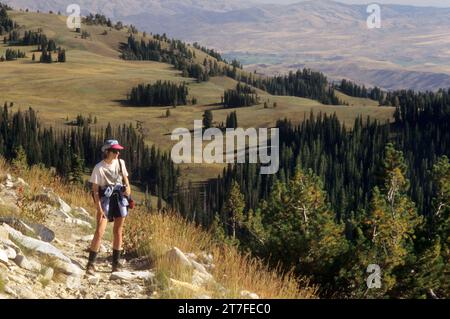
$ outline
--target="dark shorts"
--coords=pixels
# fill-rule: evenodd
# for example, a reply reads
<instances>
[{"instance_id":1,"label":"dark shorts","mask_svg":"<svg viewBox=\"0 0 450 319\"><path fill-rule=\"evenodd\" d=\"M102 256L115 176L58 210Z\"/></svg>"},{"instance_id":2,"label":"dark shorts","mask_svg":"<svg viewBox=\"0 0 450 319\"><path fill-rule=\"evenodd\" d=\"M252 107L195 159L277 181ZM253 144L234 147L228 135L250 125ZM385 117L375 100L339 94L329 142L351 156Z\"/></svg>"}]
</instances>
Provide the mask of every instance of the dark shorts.
<instances>
[{"instance_id":1,"label":"dark shorts","mask_svg":"<svg viewBox=\"0 0 450 319\"><path fill-rule=\"evenodd\" d=\"M120 203L120 195L116 192L114 192L111 196L110 198L102 197L101 200L102 207L106 218L107 218L109 222L113 222L115 218L126 217L128 214L128 207Z\"/></svg>"}]
</instances>

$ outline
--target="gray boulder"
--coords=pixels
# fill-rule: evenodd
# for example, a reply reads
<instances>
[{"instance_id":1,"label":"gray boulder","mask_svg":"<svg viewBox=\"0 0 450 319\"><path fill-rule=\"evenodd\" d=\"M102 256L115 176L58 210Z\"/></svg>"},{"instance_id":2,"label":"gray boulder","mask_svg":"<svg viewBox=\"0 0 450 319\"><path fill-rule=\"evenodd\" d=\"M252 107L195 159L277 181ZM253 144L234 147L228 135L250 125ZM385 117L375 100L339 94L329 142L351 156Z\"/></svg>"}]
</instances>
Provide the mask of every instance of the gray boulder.
<instances>
[{"instance_id":1,"label":"gray boulder","mask_svg":"<svg viewBox=\"0 0 450 319\"><path fill-rule=\"evenodd\" d=\"M8 232L10 237L14 240L19 243L26 248L34 251L41 254L51 256L66 262L69 263L71 262L69 258L64 255L59 249L50 244L24 235L18 231L9 226L4 224L3 226Z\"/></svg>"},{"instance_id":2,"label":"gray boulder","mask_svg":"<svg viewBox=\"0 0 450 319\"><path fill-rule=\"evenodd\" d=\"M140 271L132 272L126 271L123 271L119 272L111 273L110 280L114 280L131 281L139 279L142 280L148 280L152 279L155 275L155 274L149 271Z\"/></svg>"},{"instance_id":3,"label":"gray boulder","mask_svg":"<svg viewBox=\"0 0 450 319\"><path fill-rule=\"evenodd\" d=\"M192 267L192 263L191 262L181 250L176 247L174 247L166 253L166 257L172 262L175 264L180 264L184 266L191 267Z\"/></svg>"},{"instance_id":4,"label":"gray boulder","mask_svg":"<svg viewBox=\"0 0 450 319\"><path fill-rule=\"evenodd\" d=\"M42 266L41 264L34 260L28 258L22 255L17 255L14 261L20 268L31 271L38 272L41 270Z\"/></svg>"},{"instance_id":5,"label":"gray boulder","mask_svg":"<svg viewBox=\"0 0 450 319\"><path fill-rule=\"evenodd\" d=\"M16 250L11 247L4 247L4 250L8 258L9 259L14 260L16 258L17 254Z\"/></svg>"},{"instance_id":6,"label":"gray boulder","mask_svg":"<svg viewBox=\"0 0 450 319\"><path fill-rule=\"evenodd\" d=\"M66 262L59 260L55 260L54 265L54 267L62 272L67 275L69 275L75 277L81 277L84 273L82 269L76 265L70 262Z\"/></svg>"},{"instance_id":7,"label":"gray boulder","mask_svg":"<svg viewBox=\"0 0 450 319\"><path fill-rule=\"evenodd\" d=\"M9 259L7 254L5 250L1 249L0 250L0 263L2 263L6 265L9 265Z\"/></svg>"}]
</instances>

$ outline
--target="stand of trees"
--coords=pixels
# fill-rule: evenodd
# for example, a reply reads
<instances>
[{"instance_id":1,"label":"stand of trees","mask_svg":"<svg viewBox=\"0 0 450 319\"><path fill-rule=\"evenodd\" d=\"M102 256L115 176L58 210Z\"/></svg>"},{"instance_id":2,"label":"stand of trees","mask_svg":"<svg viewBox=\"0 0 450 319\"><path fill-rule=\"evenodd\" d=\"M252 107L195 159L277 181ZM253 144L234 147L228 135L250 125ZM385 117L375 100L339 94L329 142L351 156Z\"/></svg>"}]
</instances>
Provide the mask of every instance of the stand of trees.
<instances>
[{"instance_id":1,"label":"stand of trees","mask_svg":"<svg viewBox=\"0 0 450 319\"><path fill-rule=\"evenodd\" d=\"M209 49L203 46L202 46L196 42L194 42L193 45L193 47L211 56L220 62L227 62L222 58L221 54L213 49Z\"/></svg>"},{"instance_id":2,"label":"stand of trees","mask_svg":"<svg viewBox=\"0 0 450 319\"><path fill-rule=\"evenodd\" d=\"M151 39L146 42L142 39L140 42L136 40L134 36L130 35L126 44L122 44L122 58L126 60L148 60L162 62L172 64L177 69L181 71L183 76L195 78L200 82L209 80L209 72L201 65L194 62L194 55L193 53L184 42L177 40L171 40L161 36Z\"/></svg>"},{"instance_id":3,"label":"stand of trees","mask_svg":"<svg viewBox=\"0 0 450 319\"><path fill-rule=\"evenodd\" d=\"M236 111L234 111L229 114L228 114L226 119L225 128L237 128L238 126L238 122L237 115Z\"/></svg>"},{"instance_id":4,"label":"stand of trees","mask_svg":"<svg viewBox=\"0 0 450 319\"><path fill-rule=\"evenodd\" d=\"M343 79L339 84L335 85L335 88L347 95L354 97L367 98L377 101L382 105L387 105L385 100L386 96L385 92L383 92L380 88L376 87L372 88L366 88L363 84L363 87L349 80Z\"/></svg>"},{"instance_id":5,"label":"stand of trees","mask_svg":"<svg viewBox=\"0 0 450 319\"><path fill-rule=\"evenodd\" d=\"M176 188L179 172L172 163L169 155L153 147L146 146L143 138L132 125L124 125L113 128L109 123L105 129L94 131L87 125L69 130L56 131L52 128L44 128L39 121L34 110L30 109L24 112L20 111L15 113L9 112L6 103L0 115L0 154L9 160L14 159L19 152L24 152L28 165L42 164L48 167L54 167L59 175L69 180L74 176L82 176L83 169L91 169L103 158L100 149L105 139L113 137L118 139L132 152L124 151L121 155L126 162L130 172L131 181L149 190L153 194L167 200Z\"/></svg>"},{"instance_id":6,"label":"stand of trees","mask_svg":"<svg viewBox=\"0 0 450 319\"><path fill-rule=\"evenodd\" d=\"M37 50L42 52L40 59L41 63L53 63L52 52L57 53L57 62L66 62L66 51L60 47L58 49L56 43L53 39L48 39L46 35L39 29L36 31L29 30L24 32L23 38L20 38L20 33L14 29L18 25L14 22L7 22L9 21L13 21L8 18L5 6L0 7L0 32L2 29L2 24L14 27L8 29L9 33L8 38L4 37L4 43L7 44L23 45L25 46L36 45L38 46ZM26 57L24 52L19 50L15 51L7 49L5 56L0 59L8 61ZM33 53L33 61L36 59Z\"/></svg>"},{"instance_id":7,"label":"stand of trees","mask_svg":"<svg viewBox=\"0 0 450 319\"><path fill-rule=\"evenodd\" d=\"M23 45L38 45L38 51L42 51L42 48L51 49L48 45L49 45L49 42L45 34L42 33L29 30L30 31L25 31L24 35L21 41L22 46Z\"/></svg>"},{"instance_id":8,"label":"stand of trees","mask_svg":"<svg viewBox=\"0 0 450 319\"><path fill-rule=\"evenodd\" d=\"M296 72L289 72L289 75L271 77L260 80L255 80L254 86L264 90L274 95L291 96L295 96L313 99L325 104L331 104L336 105L341 103L334 93L334 89L330 86L326 77L323 73L313 71L305 68Z\"/></svg>"},{"instance_id":9,"label":"stand of trees","mask_svg":"<svg viewBox=\"0 0 450 319\"><path fill-rule=\"evenodd\" d=\"M275 266L279 261L288 269L294 266L298 275L308 275L323 288L322 294L327 297L329 293L346 297L390 297L397 298L448 297L450 292L447 279L450 259L449 251L450 171L450 90L441 90L435 93L417 93L405 91L391 94L399 100L394 123L390 124L358 118L350 130L340 123L336 116L314 115L295 126L285 119L277 123L280 133L280 169L277 175L260 175L258 164L245 164L229 165L218 179L212 180L196 189L191 185L185 190L180 189L176 205L189 220L195 210L195 221L207 227L220 229L236 243L271 262ZM369 264L378 264L382 269L382 289L367 290L365 281L367 277L366 269ZM244 203L232 207L229 203Z\"/></svg>"},{"instance_id":10,"label":"stand of trees","mask_svg":"<svg viewBox=\"0 0 450 319\"><path fill-rule=\"evenodd\" d=\"M158 81L154 84L141 84L133 88L132 89L128 97L128 103L137 106L169 106L186 105L187 103L188 89L184 83L178 85L169 81Z\"/></svg>"},{"instance_id":11,"label":"stand of trees","mask_svg":"<svg viewBox=\"0 0 450 319\"><path fill-rule=\"evenodd\" d=\"M104 15L100 14L95 14L90 13L88 16L84 17L82 22L88 25L100 25L109 27L113 27L111 20Z\"/></svg>"},{"instance_id":12,"label":"stand of trees","mask_svg":"<svg viewBox=\"0 0 450 319\"><path fill-rule=\"evenodd\" d=\"M11 31L16 28L17 28L17 23L12 20L8 15L8 10L12 9L5 5L0 3L0 36L10 32Z\"/></svg>"},{"instance_id":13,"label":"stand of trees","mask_svg":"<svg viewBox=\"0 0 450 319\"><path fill-rule=\"evenodd\" d=\"M16 60L19 58L26 58L26 53L19 50L6 49L5 54L5 56L1 56L0 59L0 61L11 61Z\"/></svg>"},{"instance_id":14,"label":"stand of trees","mask_svg":"<svg viewBox=\"0 0 450 319\"><path fill-rule=\"evenodd\" d=\"M223 105L227 108L242 107L250 106L254 105L258 103L258 96L255 90L249 86L245 84L238 83L235 89L229 90L224 91Z\"/></svg>"}]
</instances>

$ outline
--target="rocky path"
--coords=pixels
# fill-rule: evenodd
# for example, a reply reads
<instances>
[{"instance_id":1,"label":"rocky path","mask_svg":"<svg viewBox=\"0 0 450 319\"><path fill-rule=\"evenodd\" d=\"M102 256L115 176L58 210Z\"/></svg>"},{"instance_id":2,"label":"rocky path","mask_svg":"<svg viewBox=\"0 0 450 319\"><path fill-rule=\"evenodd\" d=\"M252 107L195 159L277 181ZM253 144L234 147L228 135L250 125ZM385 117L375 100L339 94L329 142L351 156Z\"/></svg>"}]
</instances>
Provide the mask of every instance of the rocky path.
<instances>
[{"instance_id":1,"label":"rocky path","mask_svg":"<svg viewBox=\"0 0 450 319\"><path fill-rule=\"evenodd\" d=\"M154 275L145 258L125 261L123 271L111 274L111 266L110 257L112 250L111 246L106 240L102 245L97 264L98 271L96 276L86 276L84 271L87 258L89 245L93 235L86 235L93 232L91 216L82 208L72 208L48 188L35 198L44 204L48 214L45 226L54 232L54 239L50 242L46 242L40 239L46 236L45 231L38 232L28 224L22 221L5 223L0 221L0 298L29 298L33 299L50 298L78 299L151 298L153 294L150 288ZM17 192L20 187L27 187L26 182L8 175L0 185L0 216L5 216L5 211L10 212L14 215L19 209L16 205L17 199Z\"/></svg>"},{"instance_id":2,"label":"rocky path","mask_svg":"<svg viewBox=\"0 0 450 319\"><path fill-rule=\"evenodd\" d=\"M27 213L31 209L34 215L43 213L46 217L44 224L34 224L21 219L24 211L24 205L19 198L23 191L30 186L22 179L0 172L0 299L7 298L54 299L58 298L71 299L131 299L136 298L141 299L165 297L170 298L184 296L203 299L214 298L224 298L230 296L230 291L223 287L210 273L215 268L213 255L204 251L199 255L192 253L184 253L176 247L167 247L166 257L167 267L184 270L184 281L171 277L175 273L168 269L164 273L164 284L156 282L155 270L151 268L148 258L143 257L125 260L122 271L111 274L111 262L112 248L109 240L104 240L100 250L96 266L98 271L96 276L86 276L85 271L89 246L93 236L94 220L84 208L70 206L51 190L44 187L40 193L32 195L31 207L26 208ZM258 299L258 295L246 290L238 291L239 298Z\"/></svg>"}]
</instances>

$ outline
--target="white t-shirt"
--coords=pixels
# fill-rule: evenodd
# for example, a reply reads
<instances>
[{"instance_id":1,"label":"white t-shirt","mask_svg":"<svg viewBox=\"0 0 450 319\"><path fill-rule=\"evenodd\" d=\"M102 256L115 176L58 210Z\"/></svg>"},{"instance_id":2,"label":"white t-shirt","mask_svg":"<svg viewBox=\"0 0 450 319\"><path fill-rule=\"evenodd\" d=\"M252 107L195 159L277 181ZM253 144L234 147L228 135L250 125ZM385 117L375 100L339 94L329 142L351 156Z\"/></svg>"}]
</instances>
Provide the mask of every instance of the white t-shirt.
<instances>
[{"instance_id":1,"label":"white t-shirt","mask_svg":"<svg viewBox=\"0 0 450 319\"><path fill-rule=\"evenodd\" d=\"M113 160L111 164L108 164L103 160L97 164L94 169L90 178L91 183L99 185L100 187L113 186L117 184L123 184L123 178L120 172L119 164L119 160ZM123 175L128 177L128 174L124 160L121 159Z\"/></svg>"}]
</instances>

